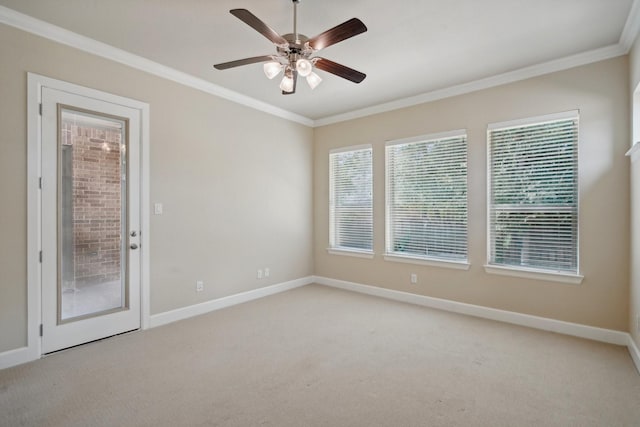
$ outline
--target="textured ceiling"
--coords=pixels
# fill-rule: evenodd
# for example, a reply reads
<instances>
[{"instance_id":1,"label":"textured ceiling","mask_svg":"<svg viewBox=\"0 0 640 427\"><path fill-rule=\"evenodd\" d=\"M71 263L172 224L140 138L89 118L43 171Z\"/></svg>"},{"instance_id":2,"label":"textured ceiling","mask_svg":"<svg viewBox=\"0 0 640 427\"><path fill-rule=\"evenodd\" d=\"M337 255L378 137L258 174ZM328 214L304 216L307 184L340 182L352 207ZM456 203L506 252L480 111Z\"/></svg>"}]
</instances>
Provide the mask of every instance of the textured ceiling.
<instances>
[{"instance_id":1,"label":"textured ceiling","mask_svg":"<svg viewBox=\"0 0 640 427\"><path fill-rule=\"evenodd\" d=\"M246 8L281 34L292 32L293 10L291 0L0 0L1 5L181 71L274 106L316 120L466 83L531 66L618 44L634 0L406 0L401 2L385 0L301 0L298 10L298 31L310 37L353 17L358 17L368 26L368 32L327 48L322 56L366 73L368 77L359 85L320 71L323 82L313 93L302 81L294 96L282 96L278 87L279 79L269 80L263 75L261 63L223 71L214 70L211 64L254 56L274 53L273 44L228 12L234 8Z\"/></svg>"}]
</instances>

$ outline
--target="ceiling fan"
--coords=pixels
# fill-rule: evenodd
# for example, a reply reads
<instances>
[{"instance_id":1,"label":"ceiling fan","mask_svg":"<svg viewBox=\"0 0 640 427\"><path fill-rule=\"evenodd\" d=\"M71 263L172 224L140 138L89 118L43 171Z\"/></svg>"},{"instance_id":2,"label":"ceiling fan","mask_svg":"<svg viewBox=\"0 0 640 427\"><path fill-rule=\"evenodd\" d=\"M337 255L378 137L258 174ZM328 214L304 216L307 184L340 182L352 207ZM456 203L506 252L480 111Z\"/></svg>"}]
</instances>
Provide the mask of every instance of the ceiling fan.
<instances>
[{"instance_id":1,"label":"ceiling fan","mask_svg":"<svg viewBox=\"0 0 640 427\"><path fill-rule=\"evenodd\" d=\"M264 71L269 80L275 77L284 70L284 76L280 84L281 93L286 95L295 93L298 75L305 77L312 90L323 80L312 69L317 68L356 83L361 83L367 75L356 70L324 58L313 55L318 51L332 45L367 31L367 27L358 18L353 18L311 38L297 32L297 6L300 0L293 0L293 33L280 35L258 18L246 9L231 9L230 13L257 31L272 42L276 48L276 54L253 57L223 63L215 64L214 68L222 70L250 64L264 62Z\"/></svg>"}]
</instances>

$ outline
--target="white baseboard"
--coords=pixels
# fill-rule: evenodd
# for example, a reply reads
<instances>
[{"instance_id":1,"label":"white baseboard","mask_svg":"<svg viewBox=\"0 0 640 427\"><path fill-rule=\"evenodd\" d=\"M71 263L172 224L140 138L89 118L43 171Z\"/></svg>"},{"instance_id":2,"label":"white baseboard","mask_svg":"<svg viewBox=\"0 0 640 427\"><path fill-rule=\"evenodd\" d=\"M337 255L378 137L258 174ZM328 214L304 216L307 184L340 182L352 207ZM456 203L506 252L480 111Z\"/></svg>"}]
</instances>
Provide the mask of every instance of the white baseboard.
<instances>
[{"instance_id":1,"label":"white baseboard","mask_svg":"<svg viewBox=\"0 0 640 427\"><path fill-rule=\"evenodd\" d=\"M640 374L640 351L629 333L600 328L496 309L414 294L350 282L318 276L310 276L302 278L190 306L150 316L149 327L155 327L257 299L314 283L389 299L447 311L539 329L613 344L627 346L632 359ZM38 359L27 346L0 353L0 370Z\"/></svg>"},{"instance_id":2,"label":"white baseboard","mask_svg":"<svg viewBox=\"0 0 640 427\"><path fill-rule=\"evenodd\" d=\"M319 284L399 301L447 311L543 330L618 345L628 346L630 338L628 333L535 316L485 307L448 300L425 296L334 279L315 276L313 282Z\"/></svg>"},{"instance_id":3,"label":"white baseboard","mask_svg":"<svg viewBox=\"0 0 640 427\"><path fill-rule=\"evenodd\" d=\"M629 333L628 336L628 341L627 346L632 359L639 374L640 374L640 351L633 338Z\"/></svg>"},{"instance_id":4,"label":"white baseboard","mask_svg":"<svg viewBox=\"0 0 640 427\"><path fill-rule=\"evenodd\" d=\"M0 369L4 369L28 362L35 359L32 358L28 347L22 347L17 349L7 351L0 353Z\"/></svg>"},{"instance_id":5,"label":"white baseboard","mask_svg":"<svg viewBox=\"0 0 640 427\"><path fill-rule=\"evenodd\" d=\"M250 301L303 286L313 283L313 277L310 276L277 284L258 289L237 294L206 302L150 316L148 324L148 327L155 327L227 307ZM26 347L22 347L17 349L7 351L0 353L0 369L8 368L35 360L41 357L37 350Z\"/></svg>"},{"instance_id":6,"label":"white baseboard","mask_svg":"<svg viewBox=\"0 0 640 427\"><path fill-rule=\"evenodd\" d=\"M169 311L150 316L149 323L149 327L155 327L203 314L213 311L232 306L257 299L303 286L313 283L313 276L306 277L237 294Z\"/></svg>"}]
</instances>

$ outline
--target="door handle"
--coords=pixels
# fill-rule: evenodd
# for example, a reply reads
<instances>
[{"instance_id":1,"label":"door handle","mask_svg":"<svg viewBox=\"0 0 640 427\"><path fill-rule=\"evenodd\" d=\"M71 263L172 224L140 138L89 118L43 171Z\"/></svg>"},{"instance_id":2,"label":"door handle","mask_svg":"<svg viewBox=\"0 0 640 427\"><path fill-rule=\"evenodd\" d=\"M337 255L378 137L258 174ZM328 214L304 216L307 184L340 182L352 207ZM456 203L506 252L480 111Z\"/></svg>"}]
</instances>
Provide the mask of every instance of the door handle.
<instances>
[{"instance_id":1,"label":"door handle","mask_svg":"<svg viewBox=\"0 0 640 427\"><path fill-rule=\"evenodd\" d=\"M130 249L134 250L137 249L138 249L138 245L134 243L130 245Z\"/></svg>"}]
</instances>

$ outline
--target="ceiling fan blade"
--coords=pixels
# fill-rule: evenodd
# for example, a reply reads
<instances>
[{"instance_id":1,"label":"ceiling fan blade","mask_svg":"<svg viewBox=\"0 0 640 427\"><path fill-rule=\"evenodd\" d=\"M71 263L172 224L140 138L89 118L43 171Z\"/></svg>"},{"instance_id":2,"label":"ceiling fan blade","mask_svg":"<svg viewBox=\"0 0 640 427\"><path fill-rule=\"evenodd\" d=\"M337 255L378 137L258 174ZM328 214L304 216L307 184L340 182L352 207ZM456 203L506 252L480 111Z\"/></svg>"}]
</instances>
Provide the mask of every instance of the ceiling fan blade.
<instances>
[{"instance_id":1,"label":"ceiling fan blade","mask_svg":"<svg viewBox=\"0 0 640 427\"><path fill-rule=\"evenodd\" d=\"M264 55L262 56L253 57L232 61L223 63L215 64L214 67L219 70L223 70L235 67L256 63L261 62L265 62L274 60L272 55Z\"/></svg>"},{"instance_id":2,"label":"ceiling fan blade","mask_svg":"<svg viewBox=\"0 0 640 427\"><path fill-rule=\"evenodd\" d=\"M328 30L308 40L308 43L310 47L317 51L367 31L367 28L364 23L357 18L353 18Z\"/></svg>"},{"instance_id":3,"label":"ceiling fan blade","mask_svg":"<svg viewBox=\"0 0 640 427\"><path fill-rule=\"evenodd\" d=\"M299 73L295 70L292 71L293 84L293 88L291 92L288 92L282 91L283 96L284 95L290 95L295 94L297 86L298 74Z\"/></svg>"},{"instance_id":4,"label":"ceiling fan blade","mask_svg":"<svg viewBox=\"0 0 640 427\"><path fill-rule=\"evenodd\" d=\"M327 59L319 57L316 58L315 66L319 69L333 74L356 83L361 83L367 75L363 73Z\"/></svg>"},{"instance_id":5,"label":"ceiling fan blade","mask_svg":"<svg viewBox=\"0 0 640 427\"><path fill-rule=\"evenodd\" d=\"M257 31L276 45L288 45L287 39L285 39L274 30L246 9L233 9L229 12Z\"/></svg>"}]
</instances>

